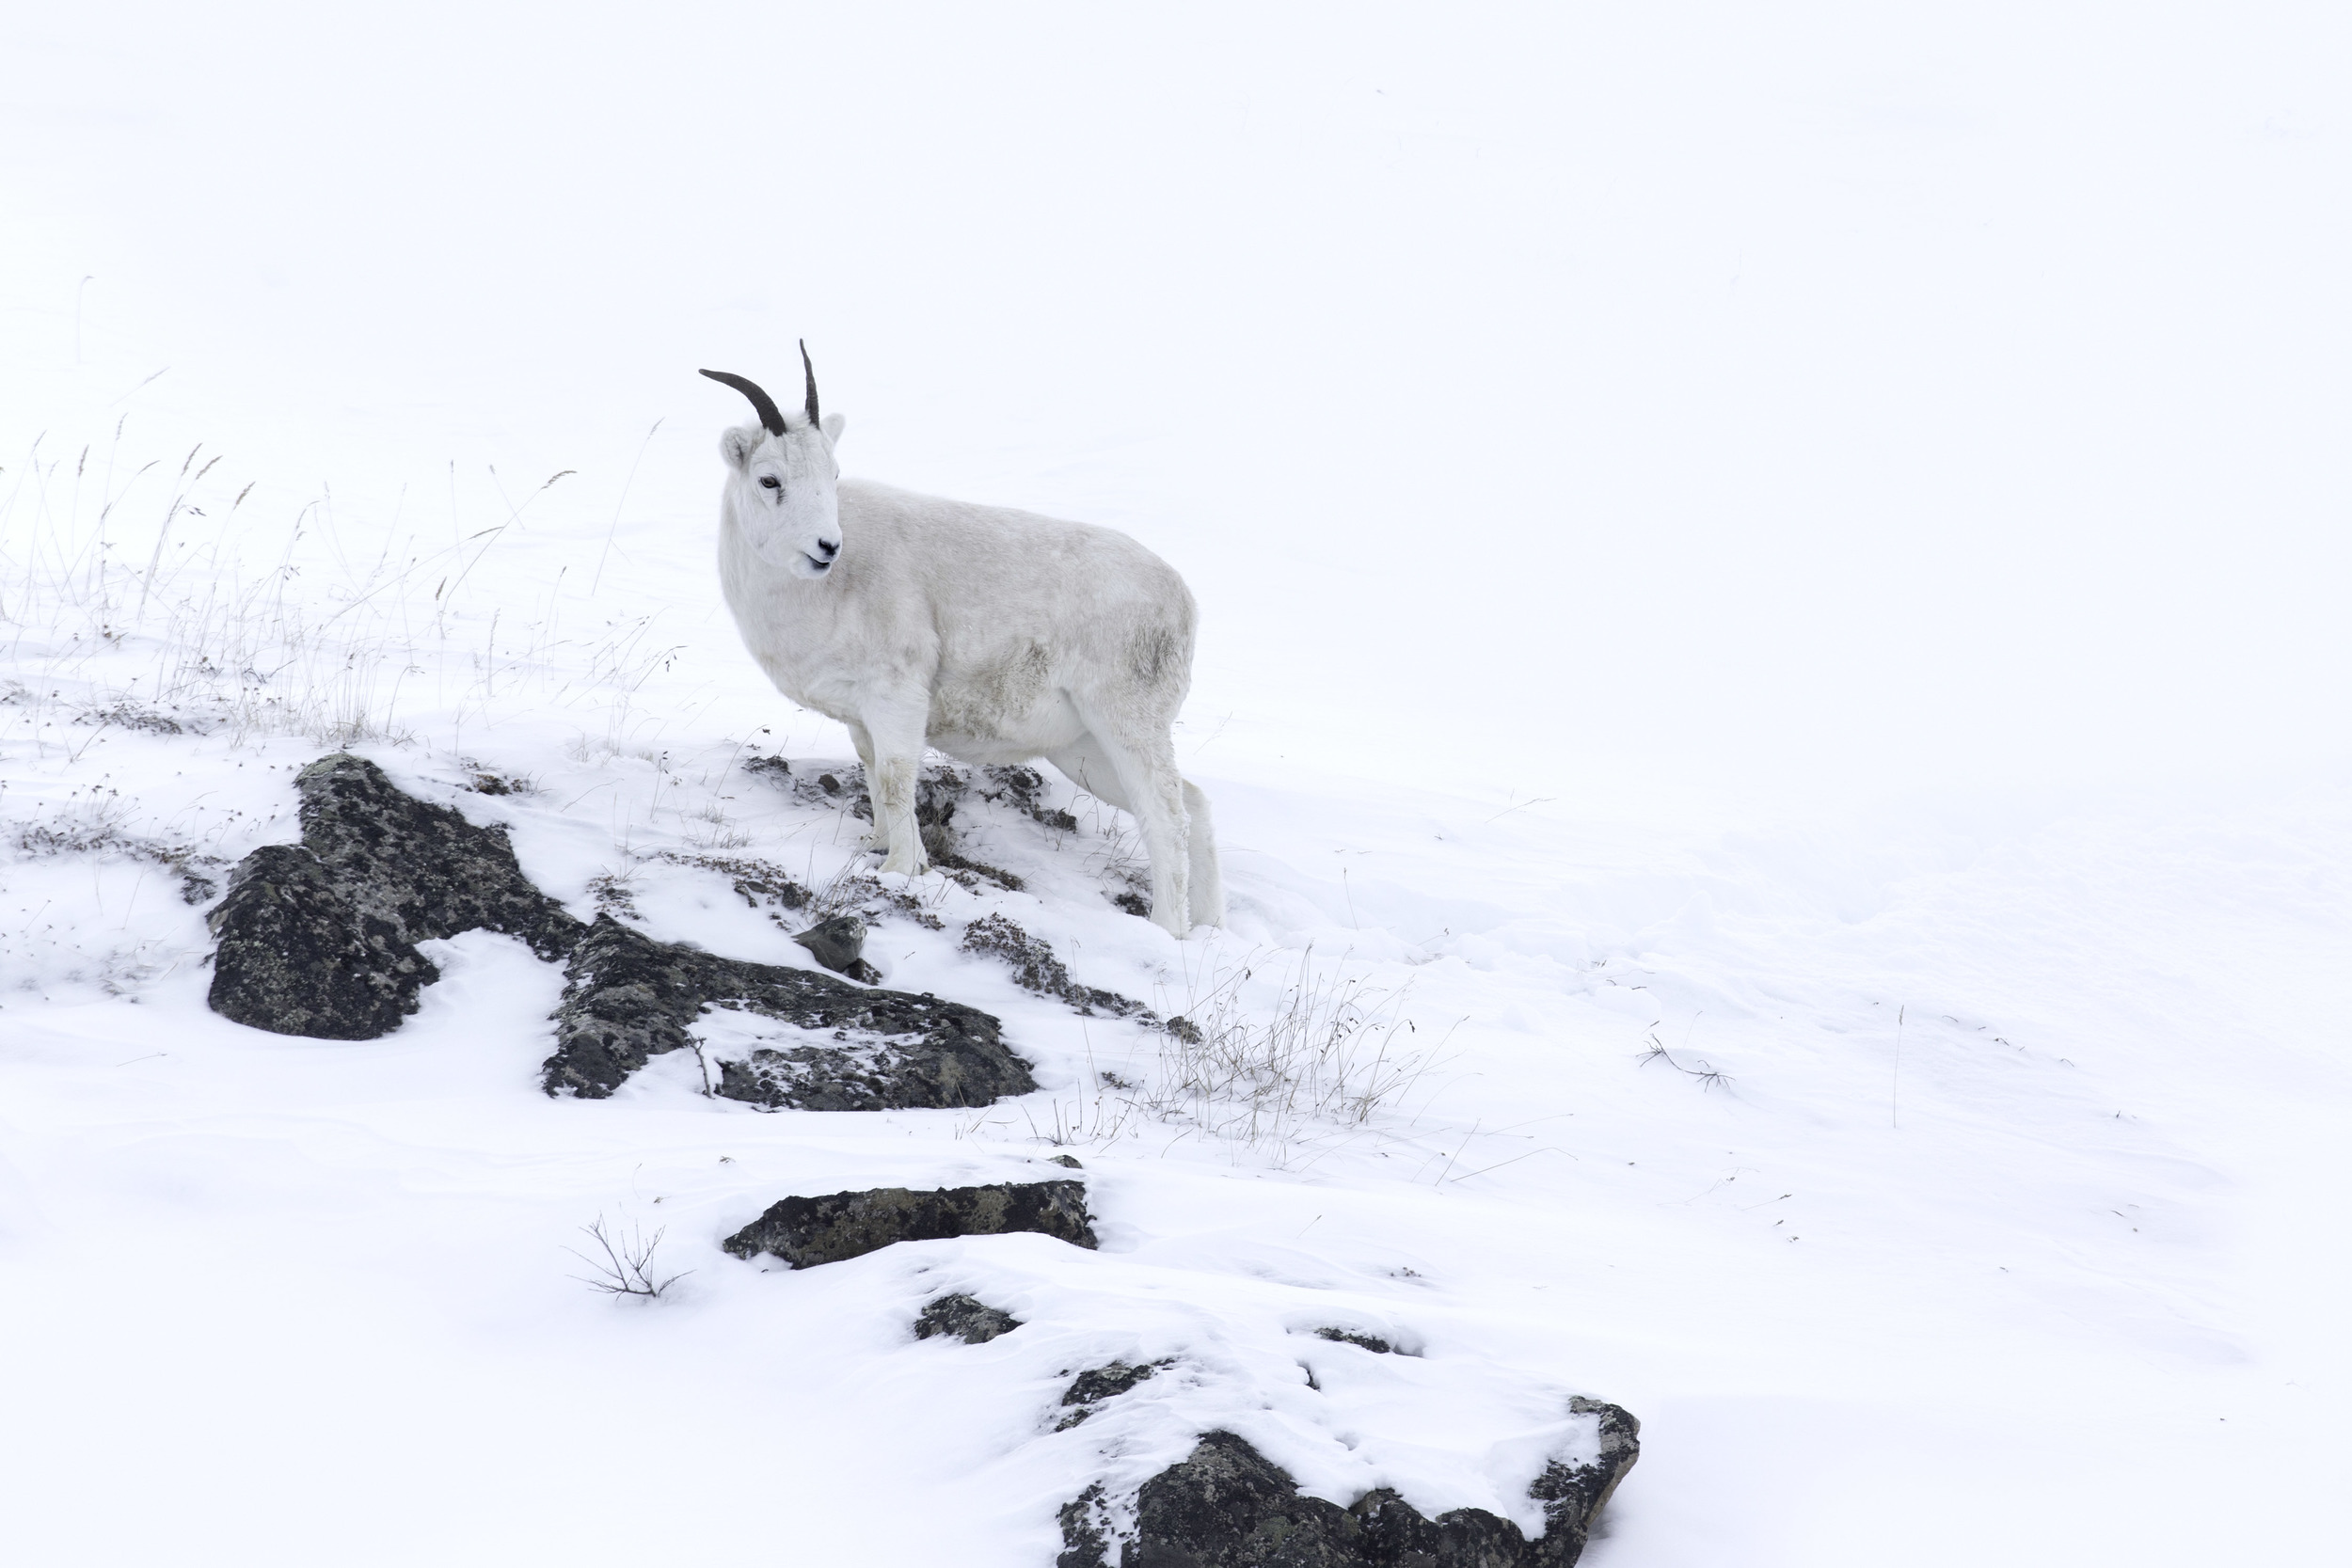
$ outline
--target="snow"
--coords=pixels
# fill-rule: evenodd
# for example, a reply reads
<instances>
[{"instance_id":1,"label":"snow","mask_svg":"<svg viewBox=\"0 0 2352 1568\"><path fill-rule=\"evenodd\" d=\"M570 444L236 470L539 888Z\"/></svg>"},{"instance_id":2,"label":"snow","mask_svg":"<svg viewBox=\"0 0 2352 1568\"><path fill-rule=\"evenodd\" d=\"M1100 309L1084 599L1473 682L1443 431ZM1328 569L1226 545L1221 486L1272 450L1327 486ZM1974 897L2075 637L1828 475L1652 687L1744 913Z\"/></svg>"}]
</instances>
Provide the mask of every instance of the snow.
<instances>
[{"instance_id":1,"label":"snow","mask_svg":"<svg viewBox=\"0 0 2352 1568\"><path fill-rule=\"evenodd\" d=\"M0 21L16 71L0 137L0 1489L25 1561L620 1561L701 1551L799 1562L1049 1562L1056 1509L1096 1477L1136 1481L1223 1424L1334 1499L1391 1483L1419 1506L1511 1513L1584 1392L1639 1415L1645 1451L1585 1560L1598 1566L2315 1560L2343 1446L2344 976L2352 955L2344 544L2345 32L2333 12L2290 5L2126 14L2098 8L1189 12L707 9L644 16L421 6L366 20L156 8ZM1216 800L1234 911L1228 930L1182 944L1112 907L1139 854L1121 819L1056 784L1077 832L968 800L956 825L1025 892L922 879L868 945L889 983L995 1012L1041 1088L987 1112L774 1113L707 1098L685 1052L594 1103L537 1093L561 972L486 932L427 945L443 976L394 1036L338 1044L258 1034L209 1013L201 878L294 832L293 772L347 742L420 795L509 828L525 870L583 917L617 883L652 934L771 964L811 960L701 858L756 856L813 888L858 866L861 824L741 765L782 753L803 778L850 754L846 736L768 690L725 624L709 566L716 429L740 413L698 365L782 381L806 335L852 472L1124 527L1184 569L1205 610L1183 764ZM957 939L992 911L1050 942L1080 982L1264 1034L1305 988L1391 1023L1405 1082L1369 1113L1187 1090L1174 1041L1028 993ZM1103 1249L1021 1236L916 1243L797 1274L716 1245L786 1194L1055 1178L1081 1159ZM596 1220L662 1231L663 1300L612 1302L574 1282ZM912 1338L915 1311L954 1289L1025 1321L987 1346ZM1173 1364L1063 1433L1068 1379L1113 1358ZM1315 1338L1327 1325L1398 1341L1391 1357Z\"/></svg>"}]
</instances>

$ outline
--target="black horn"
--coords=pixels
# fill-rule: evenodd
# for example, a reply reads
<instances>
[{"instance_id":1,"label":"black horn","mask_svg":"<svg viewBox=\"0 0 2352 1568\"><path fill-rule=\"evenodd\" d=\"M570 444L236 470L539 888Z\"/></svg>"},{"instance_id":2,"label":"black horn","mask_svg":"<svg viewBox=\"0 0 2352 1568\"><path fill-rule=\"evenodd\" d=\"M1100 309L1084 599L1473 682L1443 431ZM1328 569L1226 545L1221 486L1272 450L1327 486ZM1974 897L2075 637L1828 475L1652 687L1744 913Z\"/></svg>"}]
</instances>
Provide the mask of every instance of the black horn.
<instances>
[{"instance_id":1,"label":"black horn","mask_svg":"<svg viewBox=\"0 0 2352 1568\"><path fill-rule=\"evenodd\" d=\"M813 369L803 339L800 342L800 350L803 360L805 378L805 411L812 428L820 427L818 395Z\"/></svg>"},{"instance_id":2,"label":"black horn","mask_svg":"<svg viewBox=\"0 0 2352 1568\"><path fill-rule=\"evenodd\" d=\"M780 436L786 432L785 420L771 398L756 384L739 375L705 369L698 373L739 390L752 403L765 429L771 434ZM814 419L815 396L812 375L810 393L810 408Z\"/></svg>"}]
</instances>

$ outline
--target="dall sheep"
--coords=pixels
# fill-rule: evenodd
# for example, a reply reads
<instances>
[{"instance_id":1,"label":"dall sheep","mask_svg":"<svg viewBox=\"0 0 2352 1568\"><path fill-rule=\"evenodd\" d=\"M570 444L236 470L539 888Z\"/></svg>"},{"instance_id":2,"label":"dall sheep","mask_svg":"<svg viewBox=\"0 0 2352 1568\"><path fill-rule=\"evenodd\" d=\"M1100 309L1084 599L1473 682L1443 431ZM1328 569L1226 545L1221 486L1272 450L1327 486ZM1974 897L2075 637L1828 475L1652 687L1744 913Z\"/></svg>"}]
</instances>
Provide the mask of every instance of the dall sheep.
<instances>
[{"instance_id":1,"label":"dall sheep","mask_svg":"<svg viewBox=\"0 0 2352 1568\"><path fill-rule=\"evenodd\" d=\"M726 429L719 446L727 469L718 538L721 588L749 653L787 698L844 723L866 768L876 818L867 847L884 850L883 871L917 875L929 868L914 813L919 768L926 745L975 765L1048 760L1073 784L1136 817L1151 859L1153 920L1175 936L1224 920L1223 886L1207 798L1177 771L1171 729L1189 687L1197 607L1179 573L1132 539L1109 529L918 495L866 481L840 481L834 451L846 420L823 416L804 343L805 410L787 414L755 383L728 372L701 372L747 396L760 423Z\"/></svg>"}]
</instances>

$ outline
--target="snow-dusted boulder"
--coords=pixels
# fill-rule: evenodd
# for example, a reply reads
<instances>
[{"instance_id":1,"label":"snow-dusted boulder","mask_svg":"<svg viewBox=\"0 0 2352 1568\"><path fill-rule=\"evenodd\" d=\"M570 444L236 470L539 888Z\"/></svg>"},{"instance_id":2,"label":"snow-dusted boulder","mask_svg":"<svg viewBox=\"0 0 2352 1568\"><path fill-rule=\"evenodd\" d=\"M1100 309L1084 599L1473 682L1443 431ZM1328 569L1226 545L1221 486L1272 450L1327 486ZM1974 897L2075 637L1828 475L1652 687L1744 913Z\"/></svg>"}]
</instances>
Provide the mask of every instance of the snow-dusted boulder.
<instances>
[{"instance_id":1,"label":"snow-dusted boulder","mask_svg":"<svg viewBox=\"0 0 2352 1568\"><path fill-rule=\"evenodd\" d=\"M1004 1310L988 1306L967 1293L956 1292L941 1296L927 1304L915 1321L914 1333L918 1340L945 1335L971 1344L986 1343L1022 1327L1022 1322Z\"/></svg>"},{"instance_id":2,"label":"snow-dusted boulder","mask_svg":"<svg viewBox=\"0 0 2352 1568\"><path fill-rule=\"evenodd\" d=\"M546 960L567 960L566 986L554 1019L557 1048L541 1068L546 1092L603 1099L653 1056L693 1045L721 1010L729 1025L756 1021L750 1048L705 1061L718 1071L710 1092L768 1109L863 1110L980 1106L1036 1088L1027 1066L1004 1046L998 1019L942 999L850 984L826 974L729 958L655 939L605 916L586 925L539 890L521 870L503 828L471 824L456 811L406 795L369 760L337 752L299 773L301 843L262 847L237 866L229 894L209 918L217 940L209 1004L225 1018L272 1032L334 1039L376 1039L397 1028L438 973L416 944L482 928L519 937ZM850 919L819 924L827 955L858 964Z\"/></svg>"},{"instance_id":3,"label":"snow-dusted boulder","mask_svg":"<svg viewBox=\"0 0 2352 1568\"><path fill-rule=\"evenodd\" d=\"M341 1039L379 1038L417 1008L420 990L438 974L415 943L482 927L516 936L550 960L567 955L587 927L523 876L503 829L472 825L454 811L403 793L373 762L338 752L310 765L298 776L301 844L263 847L238 864L228 895L207 918L218 941L208 1004L223 1017L271 1032Z\"/></svg>"},{"instance_id":4,"label":"snow-dusted boulder","mask_svg":"<svg viewBox=\"0 0 2352 1568\"><path fill-rule=\"evenodd\" d=\"M1037 1087L1027 1067L1002 1043L1000 1021L984 1011L932 997L859 986L812 971L733 959L653 939L602 915L574 951L556 1021L557 1049L542 1067L547 1093L605 1098L652 1056L690 1046L717 1008L755 1027L763 1020L786 1026L740 1055L718 1057L715 1094L767 1108L837 1111L979 1106Z\"/></svg>"},{"instance_id":5,"label":"snow-dusted boulder","mask_svg":"<svg viewBox=\"0 0 2352 1568\"><path fill-rule=\"evenodd\" d=\"M896 1187L784 1198L769 1208L760 1218L723 1242L723 1250L746 1260L764 1254L779 1257L796 1269L848 1259L899 1242L1023 1232L1041 1233L1090 1250L1097 1245L1081 1180L1059 1180L1029 1183L1003 1183L920 1192Z\"/></svg>"},{"instance_id":6,"label":"snow-dusted boulder","mask_svg":"<svg viewBox=\"0 0 2352 1568\"><path fill-rule=\"evenodd\" d=\"M1065 1543L1057 1568L1571 1568L1581 1556L1597 1513L1638 1457L1638 1421L1616 1405L1578 1398L1570 1411L1593 1419L1591 1452L1551 1462L1530 1489L1544 1510L1546 1529L1532 1541L1512 1522L1479 1508L1456 1509L1429 1519L1388 1487L1374 1490L1348 1508L1300 1493L1293 1478L1232 1432L1209 1432L1186 1458L1144 1482L1128 1508L1115 1508L1099 1485L1064 1507L1060 1516Z\"/></svg>"}]
</instances>

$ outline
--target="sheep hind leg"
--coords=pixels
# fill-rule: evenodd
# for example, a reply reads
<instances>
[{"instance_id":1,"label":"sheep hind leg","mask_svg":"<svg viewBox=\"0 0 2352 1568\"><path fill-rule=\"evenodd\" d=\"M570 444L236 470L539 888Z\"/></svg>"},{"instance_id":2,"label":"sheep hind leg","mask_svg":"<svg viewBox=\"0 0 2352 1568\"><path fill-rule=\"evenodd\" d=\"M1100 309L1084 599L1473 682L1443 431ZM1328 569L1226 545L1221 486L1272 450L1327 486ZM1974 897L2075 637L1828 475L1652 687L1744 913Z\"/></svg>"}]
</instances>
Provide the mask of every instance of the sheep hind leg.
<instances>
[{"instance_id":1,"label":"sheep hind leg","mask_svg":"<svg viewBox=\"0 0 2352 1568\"><path fill-rule=\"evenodd\" d=\"M1104 735L1107 726L1081 709L1090 733L1076 745L1050 755L1049 760L1077 784L1135 816L1144 837L1152 881L1152 919L1180 940L1189 933L1193 902L1189 888L1189 826L1182 779L1175 768L1171 740L1164 735L1124 744Z\"/></svg>"},{"instance_id":2,"label":"sheep hind leg","mask_svg":"<svg viewBox=\"0 0 2352 1568\"><path fill-rule=\"evenodd\" d=\"M1193 925L1223 927L1226 916L1226 902L1213 817L1207 796L1188 780L1182 783L1182 793L1189 827L1189 882L1190 912Z\"/></svg>"}]
</instances>

